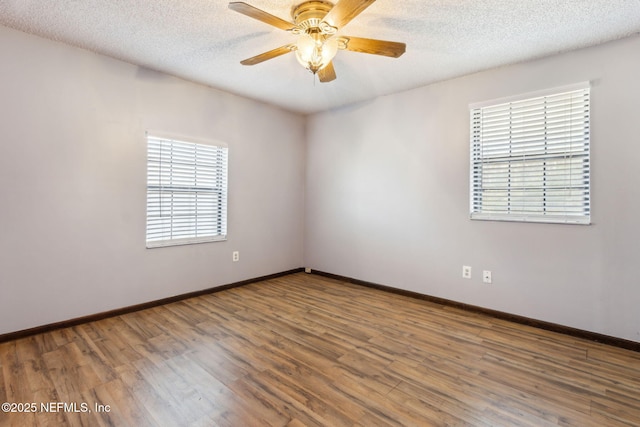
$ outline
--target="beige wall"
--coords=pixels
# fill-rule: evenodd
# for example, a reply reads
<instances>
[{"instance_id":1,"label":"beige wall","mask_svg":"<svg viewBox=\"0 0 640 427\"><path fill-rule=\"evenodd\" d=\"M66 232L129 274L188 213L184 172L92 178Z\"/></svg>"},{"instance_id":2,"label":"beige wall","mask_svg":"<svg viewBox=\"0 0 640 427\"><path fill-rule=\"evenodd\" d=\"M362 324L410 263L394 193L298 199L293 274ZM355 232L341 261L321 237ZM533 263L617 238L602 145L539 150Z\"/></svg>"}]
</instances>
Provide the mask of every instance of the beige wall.
<instances>
[{"instance_id":1,"label":"beige wall","mask_svg":"<svg viewBox=\"0 0 640 427\"><path fill-rule=\"evenodd\" d=\"M305 239L305 265L319 270L636 341L640 341L640 186L640 143L637 126L640 109L640 36L628 39L455 79L313 116L307 124L307 169ZM584 81L592 82L592 226L469 221L469 104ZM482 284L481 270L492 270L493 284ZM472 280L461 279L462 265L472 265Z\"/></svg>"},{"instance_id":2,"label":"beige wall","mask_svg":"<svg viewBox=\"0 0 640 427\"><path fill-rule=\"evenodd\" d=\"M0 27L0 264L0 334L304 266L369 281L619 337L640 341L639 228L640 190L629 183L640 183L640 146L635 125L640 114L640 76L639 37L463 77L305 118L273 107L40 38ZM468 217L469 165L468 104L588 80L592 82L592 226L576 226L469 221ZM148 129L226 142L230 149L228 242L146 250L144 241L146 158L144 131ZM482 269L492 270L494 283L486 286L481 279ZM461 279L462 264L474 267L472 280ZM233 249L242 252L239 264L230 262Z\"/></svg>"},{"instance_id":3,"label":"beige wall","mask_svg":"<svg viewBox=\"0 0 640 427\"><path fill-rule=\"evenodd\" d=\"M292 269L302 266L304 159L304 118L279 109L71 47L0 27L0 334ZM145 250L146 181L146 143L144 131L148 129L225 142L229 145L229 203L228 242ZM233 250L240 250L241 261L232 264L231 257Z\"/></svg>"}]
</instances>

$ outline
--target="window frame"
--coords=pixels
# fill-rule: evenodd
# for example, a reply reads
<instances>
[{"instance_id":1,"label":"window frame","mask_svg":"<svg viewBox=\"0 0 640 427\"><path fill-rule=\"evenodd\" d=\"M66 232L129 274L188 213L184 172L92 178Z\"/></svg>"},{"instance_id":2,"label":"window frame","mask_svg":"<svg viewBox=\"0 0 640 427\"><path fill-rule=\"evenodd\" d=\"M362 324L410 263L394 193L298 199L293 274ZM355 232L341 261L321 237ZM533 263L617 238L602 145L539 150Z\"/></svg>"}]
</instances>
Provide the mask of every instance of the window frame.
<instances>
[{"instance_id":1,"label":"window frame","mask_svg":"<svg viewBox=\"0 0 640 427\"><path fill-rule=\"evenodd\" d=\"M589 81L575 84L543 90L469 105L470 123L470 220L480 220L556 223L591 225L591 146L590 87ZM551 118L557 119L557 114L548 112L546 105L555 99L571 99L566 105L571 107L563 125L552 130L562 129L570 135L560 142L548 143L551 126ZM535 121L537 133L543 130L544 136L526 139L515 137L531 125L517 124L513 112L524 106L533 106L542 110L541 118ZM498 140L485 136L489 131L483 116L484 111L494 112L499 109L503 110L500 126L508 126L509 135ZM553 178L556 183L568 180L568 184L553 186L547 183L547 169L552 170L549 165L554 165ZM512 168L520 166L519 177L521 186L512 185ZM508 166L507 179L499 171L499 167ZM485 210L484 200L493 191L493 197ZM537 174L531 171L537 166L543 171ZM543 152L531 150L532 145ZM573 103L574 96L582 101ZM581 131L573 135L574 127ZM537 197L540 201L536 203L530 201ZM511 206L512 198L518 202ZM574 105L578 106L577 111L572 109ZM516 156L514 152L523 153ZM537 178L536 184L531 184Z\"/></svg>"},{"instance_id":2,"label":"window frame","mask_svg":"<svg viewBox=\"0 0 640 427\"><path fill-rule=\"evenodd\" d=\"M228 146L222 142L167 134L163 132L147 131L145 135L147 160L146 189L146 249L213 242L227 240L228 153ZM169 214L164 213L165 208L169 210ZM170 152L162 152L166 147Z\"/></svg>"}]
</instances>

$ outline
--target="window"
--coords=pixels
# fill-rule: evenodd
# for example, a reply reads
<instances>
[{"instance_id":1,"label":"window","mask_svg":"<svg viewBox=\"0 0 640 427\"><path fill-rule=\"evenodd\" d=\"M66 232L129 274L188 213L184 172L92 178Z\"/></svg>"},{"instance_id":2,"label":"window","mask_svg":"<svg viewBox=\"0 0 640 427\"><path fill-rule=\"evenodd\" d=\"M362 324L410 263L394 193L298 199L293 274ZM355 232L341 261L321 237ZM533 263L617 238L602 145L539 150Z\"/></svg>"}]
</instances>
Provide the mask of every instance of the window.
<instances>
[{"instance_id":1,"label":"window","mask_svg":"<svg viewBox=\"0 0 640 427\"><path fill-rule=\"evenodd\" d=\"M471 189L470 206L472 219L590 224L590 90L588 84L582 84L513 101L471 106Z\"/></svg>"},{"instance_id":2,"label":"window","mask_svg":"<svg viewBox=\"0 0 640 427\"><path fill-rule=\"evenodd\" d=\"M221 146L198 144L147 135L147 214L146 243L148 248L223 240L226 240L227 180L227 162L228 148Z\"/></svg>"}]
</instances>

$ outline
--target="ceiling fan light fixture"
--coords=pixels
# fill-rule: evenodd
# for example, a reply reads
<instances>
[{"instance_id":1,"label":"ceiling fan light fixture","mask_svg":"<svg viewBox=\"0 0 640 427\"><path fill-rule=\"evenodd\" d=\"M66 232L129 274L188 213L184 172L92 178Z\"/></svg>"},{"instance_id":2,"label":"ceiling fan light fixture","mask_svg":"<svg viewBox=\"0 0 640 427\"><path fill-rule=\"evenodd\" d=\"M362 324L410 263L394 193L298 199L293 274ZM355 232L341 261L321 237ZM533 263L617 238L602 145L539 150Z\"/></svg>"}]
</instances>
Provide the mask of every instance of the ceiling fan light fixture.
<instances>
[{"instance_id":1,"label":"ceiling fan light fixture","mask_svg":"<svg viewBox=\"0 0 640 427\"><path fill-rule=\"evenodd\" d=\"M326 38L323 34L316 32L306 32L298 37L296 44L295 55L299 63L305 68L315 74L329 64L335 56L338 50L338 40L335 36Z\"/></svg>"},{"instance_id":2,"label":"ceiling fan light fixture","mask_svg":"<svg viewBox=\"0 0 640 427\"><path fill-rule=\"evenodd\" d=\"M357 37L338 35L339 31L376 0L337 0L335 4L327 0L305 0L293 7L291 11L292 22L280 18L244 2L234 1L229 3L230 9L290 33L298 37L296 41L241 61L242 65L254 65L294 51L296 59L306 69L319 76L319 82L326 83L335 80L336 76L333 61L338 49L397 58L405 52L406 47L404 43Z\"/></svg>"}]
</instances>

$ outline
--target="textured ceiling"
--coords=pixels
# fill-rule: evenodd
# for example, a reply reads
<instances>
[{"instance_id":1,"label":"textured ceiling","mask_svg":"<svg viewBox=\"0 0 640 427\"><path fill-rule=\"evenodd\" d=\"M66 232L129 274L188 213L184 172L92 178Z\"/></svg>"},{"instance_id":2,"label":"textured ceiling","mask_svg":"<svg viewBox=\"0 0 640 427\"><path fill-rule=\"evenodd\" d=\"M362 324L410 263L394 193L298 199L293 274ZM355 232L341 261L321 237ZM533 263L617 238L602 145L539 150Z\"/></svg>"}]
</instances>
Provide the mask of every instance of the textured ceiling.
<instances>
[{"instance_id":1,"label":"textured ceiling","mask_svg":"<svg viewBox=\"0 0 640 427\"><path fill-rule=\"evenodd\" d=\"M640 32L640 0L378 0L341 30L339 34L405 42L408 51L397 59L340 50L334 61L338 79L329 83L319 83L298 64L293 54L288 54L254 66L241 66L241 60L288 43L295 39L293 35L230 10L225 0L0 0L0 24L110 56L135 64L280 106L291 111L310 113L365 100L494 67L601 43ZM289 21L292 6L301 0L245 0L250 4Z\"/></svg>"}]
</instances>

